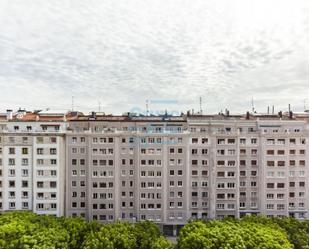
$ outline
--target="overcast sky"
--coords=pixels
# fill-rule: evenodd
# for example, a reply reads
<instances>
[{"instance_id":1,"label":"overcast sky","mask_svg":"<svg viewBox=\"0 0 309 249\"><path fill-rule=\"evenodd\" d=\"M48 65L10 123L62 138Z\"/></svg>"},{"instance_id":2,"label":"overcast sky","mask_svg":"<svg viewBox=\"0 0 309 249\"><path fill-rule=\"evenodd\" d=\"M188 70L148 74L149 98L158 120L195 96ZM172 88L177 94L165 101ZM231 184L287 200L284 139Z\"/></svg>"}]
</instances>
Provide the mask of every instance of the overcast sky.
<instances>
[{"instance_id":1,"label":"overcast sky","mask_svg":"<svg viewBox=\"0 0 309 249\"><path fill-rule=\"evenodd\" d=\"M252 96L256 110L265 113L267 106L276 105L276 111L286 110L289 102L294 110L303 111L305 98L309 107L309 0L127 0L68 1L64 0L0 0L0 110L21 107L29 109L70 109L73 95L75 109L86 111L99 110L99 101L102 110L106 112L120 113L126 111L145 111L145 102L149 99L149 109L155 113L166 109L175 113L193 108L197 111L199 107L199 97L202 97L202 109L208 113L216 113L222 109L228 108L233 112L244 112L250 109Z\"/></svg>"}]
</instances>

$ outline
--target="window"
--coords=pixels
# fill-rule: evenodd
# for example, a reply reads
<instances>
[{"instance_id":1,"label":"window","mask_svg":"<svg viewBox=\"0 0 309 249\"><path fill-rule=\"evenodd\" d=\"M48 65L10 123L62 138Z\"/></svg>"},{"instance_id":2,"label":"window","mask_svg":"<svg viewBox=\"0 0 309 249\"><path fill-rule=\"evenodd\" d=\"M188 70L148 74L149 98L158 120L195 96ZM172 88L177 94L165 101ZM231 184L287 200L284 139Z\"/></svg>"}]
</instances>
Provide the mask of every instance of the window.
<instances>
[{"instance_id":1,"label":"window","mask_svg":"<svg viewBox=\"0 0 309 249\"><path fill-rule=\"evenodd\" d=\"M22 186L23 188L27 188L28 186L28 181L22 181Z\"/></svg>"},{"instance_id":2,"label":"window","mask_svg":"<svg viewBox=\"0 0 309 249\"><path fill-rule=\"evenodd\" d=\"M15 159L13 158L9 158L9 164L10 166L14 166L15 164Z\"/></svg>"},{"instance_id":3,"label":"window","mask_svg":"<svg viewBox=\"0 0 309 249\"><path fill-rule=\"evenodd\" d=\"M284 210L285 209L285 205L283 204L277 204L277 210Z\"/></svg>"},{"instance_id":4,"label":"window","mask_svg":"<svg viewBox=\"0 0 309 249\"><path fill-rule=\"evenodd\" d=\"M198 138L192 138L192 140L191 140L193 144L196 143L198 143Z\"/></svg>"},{"instance_id":5,"label":"window","mask_svg":"<svg viewBox=\"0 0 309 249\"><path fill-rule=\"evenodd\" d=\"M23 169L22 172L22 176L26 177L27 175L28 177L28 170L27 169Z\"/></svg>"},{"instance_id":6,"label":"window","mask_svg":"<svg viewBox=\"0 0 309 249\"><path fill-rule=\"evenodd\" d=\"M43 143L44 141L43 137L37 137L37 141L38 145L39 143Z\"/></svg>"},{"instance_id":7,"label":"window","mask_svg":"<svg viewBox=\"0 0 309 249\"><path fill-rule=\"evenodd\" d=\"M269 192L266 196L267 199L274 199L274 194L270 193Z\"/></svg>"},{"instance_id":8,"label":"window","mask_svg":"<svg viewBox=\"0 0 309 249\"><path fill-rule=\"evenodd\" d=\"M28 202L22 202L22 209L28 209Z\"/></svg>"},{"instance_id":9,"label":"window","mask_svg":"<svg viewBox=\"0 0 309 249\"><path fill-rule=\"evenodd\" d=\"M230 177L235 177L235 172L227 172L227 176Z\"/></svg>"},{"instance_id":10,"label":"window","mask_svg":"<svg viewBox=\"0 0 309 249\"><path fill-rule=\"evenodd\" d=\"M274 150L267 150L267 155L274 155Z\"/></svg>"},{"instance_id":11,"label":"window","mask_svg":"<svg viewBox=\"0 0 309 249\"><path fill-rule=\"evenodd\" d=\"M296 161L294 160L290 160L289 163L290 166L295 166L296 165Z\"/></svg>"},{"instance_id":12,"label":"window","mask_svg":"<svg viewBox=\"0 0 309 249\"><path fill-rule=\"evenodd\" d=\"M56 188L57 186L57 182L53 181L51 181L50 184L50 188Z\"/></svg>"},{"instance_id":13,"label":"window","mask_svg":"<svg viewBox=\"0 0 309 249\"><path fill-rule=\"evenodd\" d=\"M240 166L246 166L246 160L240 160Z\"/></svg>"},{"instance_id":14,"label":"window","mask_svg":"<svg viewBox=\"0 0 309 249\"><path fill-rule=\"evenodd\" d=\"M279 145L284 145L285 143L285 139L278 139L277 141Z\"/></svg>"},{"instance_id":15,"label":"window","mask_svg":"<svg viewBox=\"0 0 309 249\"><path fill-rule=\"evenodd\" d=\"M208 138L202 138L202 144L207 144L208 142Z\"/></svg>"},{"instance_id":16,"label":"window","mask_svg":"<svg viewBox=\"0 0 309 249\"><path fill-rule=\"evenodd\" d=\"M57 142L57 138L55 137L50 137L49 141L53 144L55 144Z\"/></svg>"},{"instance_id":17,"label":"window","mask_svg":"<svg viewBox=\"0 0 309 249\"><path fill-rule=\"evenodd\" d=\"M274 188L274 183L267 183L267 188Z\"/></svg>"},{"instance_id":18,"label":"window","mask_svg":"<svg viewBox=\"0 0 309 249\"><path fill-rule=\"evenodd\" d=\"M274 209L274 204L267 204L266 207L266 209L270 210Z\"/></svg>"},{"instance_id":19,"label":"window","mask_svg":"<svg viewBox=\"0 0 309 249\"><path fill-rule=\"evenodd\" d=\"M225 183L218 183L217 186L217 188L225 188Z\"/></svg>"},{"instance_id":20,"label":"window","mask_svg":"<svg viewBox=\"0 0 309 249\"><path fill-rule=\"evenodd\" d=\"M270 145L274 145L275 144L275 140L273 139L267 139L267 144Z\"/></svg>"},{"instance_id":21,"label":"window","mask_svg":"<svg viewBox=\"0 0 309 249\"><path fill-rule=\"evenodd\" d=\"M257 171L251 171L251 176L257 176Z\"/></svg>"},{"instance_id":22,"label":"window","mask_svg":"<svg viewBox=\"0 0 309 249\"><path fill-rule=\"evenodd\" d=\"M277 188L284 188L285 184L283 183L277 183Z\"/></svg>"},{"instance_id":23,"label":"window","mask_svg":"<svg viewBox=\"0 0 309 249\"><path fill-rule=\"evenodd\" d=\"M193 154L191 155L195 155L198 154L198 150L196 149L192 149L191 153Z\"/></svg>"},{"instance_id":24,"label":"window","mask_svg":"<svg viewBox=\"0 0 309 249\"><path fill-rule=\"evenodd\" d=\"M44 153L44 152L43 148L38 148L37 151L38 156L39 155L43 155Z\"/></svg>"},{"instance_id":25,"label":"window","mask_svg":"<svg viewBox=\"0 0 309 249\"><path fill-rule=\"evenodd\" d=\"M225 155L225 150L217 150L217 154L220 155Z\"/></svg>"},{"instance_id":26,"label":"window","mask_svg":"<svg viewBox=\"0 0 309 249\"><path fill-rule=\"evenodd\" d=\"M224 177L225 176L225 172L224 171L220 171L218 172L217 173L217 177Z\"/></svg>"},{"instance_id":27,"label":"window","mask_svg":"<svg viewBox=\"0 0 309 249\"><path fill-rule=\"evenodd\" d=\"M285 161L278 161L277 164L279 166L285 166Z\"/></svg>"},{"instance_id":28,"label":"window","mask_svg":"<svg viewBox=\"0 0 309 249\"><path fill-rule=\"evenodd\" d=\"M275 165L275 162L273 161L267 161L267 166L271 167Z\"/></svg>"},{"instance_id":29,"label":"window","mask_svg":"<svg viewBox=\"0 0 309 249\"><path fill-rule=\"evenodd\" d=\"M56 155L57 153L57 152L56 148L51 148L50 151L51 156L52 155Z\"/></svg>"},{"instance_id":30,"label":"window","mask_svg":"<svg viewBox=\"0 0 309 249\"><path fill-rule=\"evenodd\" d=\"M217 144L221 145L225 144L225 139L217 139Z\"/></svg>"},{"instance_id":31,"label":"window","mask_svg":"<svg viewBox=\"0 0 309 249\"><path fill-rule=\"evenodd\" d=\"M197 176L198 175L198 171L196 170L192 170L192 176Z\"/></svg>"}]
</instances>

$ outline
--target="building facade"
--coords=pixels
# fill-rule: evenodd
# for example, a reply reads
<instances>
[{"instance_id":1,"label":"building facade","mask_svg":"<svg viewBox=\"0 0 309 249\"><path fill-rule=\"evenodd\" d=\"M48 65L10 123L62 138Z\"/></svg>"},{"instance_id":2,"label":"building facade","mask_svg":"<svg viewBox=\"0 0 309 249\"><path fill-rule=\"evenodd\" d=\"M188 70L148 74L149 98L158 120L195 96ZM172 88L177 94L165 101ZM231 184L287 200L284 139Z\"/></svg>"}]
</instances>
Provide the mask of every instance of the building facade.
<instances>
[{"instance_id":1,"label":"building facade","mask_svg":"<svg viewBox=\"0 0 309 249\"><path fill-rule=\"evenodd\" d=\"M0 152L2 176L2 210L32 210L39 214L47 214L60 216L65 214L64 206L65 202L65 138L66 122L64 122L63 115L38 113L28 113L20 109L15 115L9 111L7 115L7 122L1 131Z\"/></svg>"},{"instance_id":2,"label":"building facade","mask_svg":"<svg viewBox=\"0 0 309 249\"><path fill-rule=\"evenodd\" d=\"M59 113L42 112L34 113L20 111L14 114L8 113L0 125L0 200L2 210L30 210L42 214L81 216L88 220L97 220L102 222L151 220L161 225L167 233L173 233L190 219L221 219L228 216L239 218L246 215L289 216L299 219L308 219L309 198L308 173L309 113L295 114L272 114L220 115L146 116L114 116L93 113L89 115L73 112L63 114Z\"/></svg>"}]
</instances>

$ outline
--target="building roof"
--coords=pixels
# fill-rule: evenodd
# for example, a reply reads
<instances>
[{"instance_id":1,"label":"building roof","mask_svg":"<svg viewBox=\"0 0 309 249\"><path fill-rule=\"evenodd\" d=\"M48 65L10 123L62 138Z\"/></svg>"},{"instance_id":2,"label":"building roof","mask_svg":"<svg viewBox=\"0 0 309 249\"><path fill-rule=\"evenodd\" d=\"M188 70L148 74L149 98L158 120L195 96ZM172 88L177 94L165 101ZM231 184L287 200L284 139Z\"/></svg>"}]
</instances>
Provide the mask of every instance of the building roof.
<instances>
[{"instance_id":1,"label":"building roof","mask_svg":"<svg viewBox=\"0 0 309 249\"><path fill-rule=\"evenodd\" d=\"M138 115L134 113L126 113L122 115L118 115L106 114L101 112L99 113L93 112L89 114L83 114L82 112L74 111L53 110L41 111L32 111L20 110L12 113L12 118L9 122L33 122L38 121L45 122L86 121L118 122L185 122L188 120L232 120L282 120L309 120L309 111L292 113L287 112L275 114L263 113L250 113L248 112L244 114L230 114L229 112L216 114L190 114L190 112L177 116L167 115L169 114L161 115L151 115L147 116L143 115ZM7 113L0 113L0 121L4 121L7 120Z\"/></svg>"}]
</instances>

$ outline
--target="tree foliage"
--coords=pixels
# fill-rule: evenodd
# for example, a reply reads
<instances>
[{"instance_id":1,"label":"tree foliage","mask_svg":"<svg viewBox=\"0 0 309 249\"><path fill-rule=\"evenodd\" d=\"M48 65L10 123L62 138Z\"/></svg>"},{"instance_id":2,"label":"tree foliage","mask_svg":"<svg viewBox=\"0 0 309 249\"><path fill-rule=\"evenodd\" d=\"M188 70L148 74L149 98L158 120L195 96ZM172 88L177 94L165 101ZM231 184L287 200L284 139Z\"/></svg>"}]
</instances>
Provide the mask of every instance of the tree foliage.
<instances>
[{"instance_id":1,"label":"tree foliage","mask_svg":"<svg viewBox=\"0 0 309 249\"><path fill-rule=\"evenodd\" d=\"M262 249L266 248L271 249L292 249L293 247L289 241L284 230L279 227L268 226L263 224L250 222L245 220L241 221L235 220L234 221L228 220L222 221L208 221L210 222L199 221L191 222L184 226L180 233L178 244L178 249L228 249L232 248L239 249Z\"/></svg>"},{"instance_id":2,"label":"tree foliage","mask_svg":"<svg viewBox=\"0 0 309 249\"><path fill-rule=\"evenodd\" d=\"M227 219L220 221L216 220L208 221L193 221L188 223L181 229L177 245L174 245L162 235L157 225L148 221L138 222L134 224L123 222L117 222L109 224L100 224L96 222L88 222L79 218L70 218L39 215L29 212L8 212L0 215L0 249L94 249L171 249L175 248L180 249L228 249L232 248L239 249L309 249L309 221L301 221L291 218L267 218L263 216L248 216L239 220L235 219Z\"/></svg>"},{"instance_id":3,"label":"tree foliage","mask_svg":"<svg viewBox=\"0 0 309 249\"><path fill-rule=\"evenodd\" d=\"M86 249L135 249L142 248L157 249L161 248L169 249L173 248L170 242L165 239L161 234L158 228L154 223L148 222L141 222L134 225L123 222L118 222L111 224L102 225L96 222L87 222L79 218L64 218L66 217L57 218L53 216L39 215L28 212L9 212L0 215L0 249L31 249Z\"/></svg>"}]
</instances>

